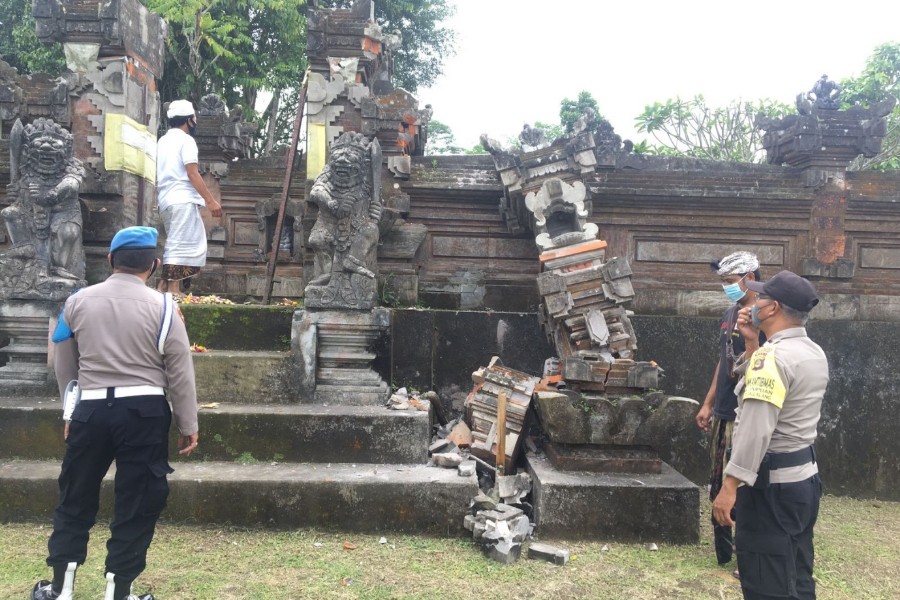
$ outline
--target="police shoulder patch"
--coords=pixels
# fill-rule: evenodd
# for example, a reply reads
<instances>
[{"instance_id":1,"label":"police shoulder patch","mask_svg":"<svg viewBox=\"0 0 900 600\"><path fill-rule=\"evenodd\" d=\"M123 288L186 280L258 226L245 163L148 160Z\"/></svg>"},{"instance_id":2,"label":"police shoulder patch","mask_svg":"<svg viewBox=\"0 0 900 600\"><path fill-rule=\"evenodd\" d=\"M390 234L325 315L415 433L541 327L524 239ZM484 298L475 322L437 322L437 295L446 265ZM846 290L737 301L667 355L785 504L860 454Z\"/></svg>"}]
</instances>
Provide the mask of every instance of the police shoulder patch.
<instances>
[{"instance_id":1,"label":"police shoulder patch","mask_svg":"<svg viewBox=\"0 0 900 600\"><path fill-rule=\"evenodd\" d=\"M770 403L777 407L782 408L786 393L786 389L778 370L775 360L775 346L763 346L754 352L751 358L746 372L743 393L743 399L755 399Z\"/></svg>"}]
</instances>

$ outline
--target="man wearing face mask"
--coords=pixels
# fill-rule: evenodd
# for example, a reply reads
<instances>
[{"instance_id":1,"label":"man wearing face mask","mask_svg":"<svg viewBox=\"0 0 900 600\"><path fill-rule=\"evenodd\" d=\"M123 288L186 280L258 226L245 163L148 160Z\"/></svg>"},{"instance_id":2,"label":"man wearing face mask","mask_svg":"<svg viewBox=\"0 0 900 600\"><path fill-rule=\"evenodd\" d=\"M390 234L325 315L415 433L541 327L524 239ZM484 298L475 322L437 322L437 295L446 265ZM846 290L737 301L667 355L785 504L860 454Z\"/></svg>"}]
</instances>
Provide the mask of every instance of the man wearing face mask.
<instances>
[{"instance_id":1,"label":"man wearing face mask","mask_svg":"<svg viewBox=\"0 0 900 600\"><path fill-rule=\"evenodd\" d=\"M734 304L727 309L721 321L719 339L719 359L706 397L696 416L696 424L704 431L712 431L710 450L712 466L710 478L710 501L714 500L722 486L723 470L729 459L737 399L734 391L738 378L733 370L735 358L744 352L744 340L737 327L737 314L740 309L751 305L756 296L755 292L748 292L747 282L760 281L759 260L754 254L744 251L740 251L728 255L719 261L709 263L720 278L724 293ZM718 564L723 565L732 561L734 545L731 526L720 525L713 519L714 546Z\"/></svg>"},{"instance_id":2,"label":"man wearing face mask","mask_svg":"<svg viewBox=\"0 0 900 600\"><path fill-rule=\"evenodd\" d=\"M736 525L736 548L744 599L792 598L815 599L815 583L813 579L813 528L817 518L822 488L813 446L823 398L829 378L827 360L823 350L808 337L804 326L809 312L819 301L812 283L788 271L782 271L764 283L750 282L746 286L759 294L752 306L740 309L737 322L747 348L735 367L744 375L737 388L740 399L731 458L725 469L724 485L713 503L713 517L723 525ZM768 341L757 349L759 330L766 334Z\"/></svg>"},{"instance_id":3,"label":"man wearing face mask","mask_svg":"<svg viewBox=\"0 0 900 600\"><path fill-rule=\"evenodd\" d=\"M157 146L157 195L159 211L167 236L163 257L163 263L158 290L178 294L189 289L191 279L199 273L206 261L207 247L206 232L199 211L201 206L206 206L214 217L220 217L222 213L221 205L213 197L199 172L198 163L198 147L193 137L197 122L193 106L188 100L175 100L169 104L167 111L169 129L159 140Z\"/></svg>"}]
</instances>

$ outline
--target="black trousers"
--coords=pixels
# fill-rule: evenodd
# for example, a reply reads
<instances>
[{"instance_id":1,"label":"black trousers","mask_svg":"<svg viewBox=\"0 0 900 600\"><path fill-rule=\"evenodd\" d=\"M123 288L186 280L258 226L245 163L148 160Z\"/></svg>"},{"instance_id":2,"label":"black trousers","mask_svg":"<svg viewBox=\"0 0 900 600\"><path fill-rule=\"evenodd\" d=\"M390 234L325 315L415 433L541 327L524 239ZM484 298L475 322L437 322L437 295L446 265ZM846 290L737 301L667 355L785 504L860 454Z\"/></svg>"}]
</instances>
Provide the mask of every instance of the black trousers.
<instances>
[{"instance_id":1,"label":"black trousers","mask_svg":"<svg viewBox=\"0 0 900 600\"><path fill-rule=\"evenodd\" d=\"M48 544L49 553L47 564L52 567L74 562L81 564L86 560L89 531L96 521L101 483L114 459L116 463L114 516L110 526L111 534L107 544L106 570L125 580L134 580L145 568L147 550L152 540L157 520L166 503L168 488L166 477L172 470L168 463L168 432L171 421L171 412L164 396L138 396L127 398L83 401L78 404L72 416L66 451L59 480L60 502L54 513L54 529Z\"/></svg>"},{"instance_id":2,"label":"black trousers","mask_svg":"<svg viewBox=\"0 0 900 600\"><path fill-rule=\"evenodd\" d=\"M736 506L736 549L743 595L746 600L785 598L808 600L816 597L815 583L812 576L814 559L813 530L818 515L822 486L819 476L815 475L804 481L793 483L773 483L762 489L744 486L738 488Z\"/></svg>"}]
</instances>

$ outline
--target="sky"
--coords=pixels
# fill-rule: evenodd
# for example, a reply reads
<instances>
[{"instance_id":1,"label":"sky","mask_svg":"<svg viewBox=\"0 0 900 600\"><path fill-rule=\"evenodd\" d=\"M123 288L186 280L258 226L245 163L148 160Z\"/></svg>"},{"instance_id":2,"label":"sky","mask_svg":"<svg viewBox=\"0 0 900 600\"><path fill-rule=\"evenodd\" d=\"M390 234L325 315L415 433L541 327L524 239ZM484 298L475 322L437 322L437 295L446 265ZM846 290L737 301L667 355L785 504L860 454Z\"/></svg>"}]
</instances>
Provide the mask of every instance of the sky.
<instances>
[{"instance_id":1,"label":"sky","mask_svg":"<svg viewBox=\"0 0 900 600\"><path fill-rule=\"evenodd\" d=\"M448 25L457 32L456 55L444 61L444 73L432 88L417 91L420 105L433 104L433 118L450 126L458 145L467 148L474 146L483 132L502 142L517 135L525 122L558 123L560 101L586 90L594 96L601 112L621 137L638 141L648 136L634 132L634 120L647 105L679 96L686 99L702 93L710 104L718 107L735 99L752 100L768 98L791 104L798 93L809 91L822 73L837 81L860 73L877 44L900 41L900 3L895 0L815 1L725 0L448 0L458 8Z\"/></svg>"}]
</instances>

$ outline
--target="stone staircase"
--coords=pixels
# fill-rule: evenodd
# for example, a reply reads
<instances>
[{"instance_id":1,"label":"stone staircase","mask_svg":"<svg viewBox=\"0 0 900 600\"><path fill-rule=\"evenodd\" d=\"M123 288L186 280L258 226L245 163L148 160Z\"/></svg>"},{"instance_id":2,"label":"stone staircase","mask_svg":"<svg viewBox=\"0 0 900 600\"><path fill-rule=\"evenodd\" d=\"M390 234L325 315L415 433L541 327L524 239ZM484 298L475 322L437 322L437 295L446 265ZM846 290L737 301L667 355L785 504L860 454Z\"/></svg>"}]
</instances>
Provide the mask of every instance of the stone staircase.
<instances>
[{"instance_id":1,"label":"stone staircase","mask_svg":"<svg viewBox=\"0 0 900 600\"><path fill-rule=\"evenodd\" d=\"M293 527L312 526L358 532L396 531L442 535L459 534L472 497L478 492L475 476L460 477L455 470L427 467L432 415L417 411L391 411L379 406L342 406L289 403L289 343L291 309L257 310L249 320L244 310L188 306L184 310L191 340L211 349L194 355L200 411L200 445L188 460L177 457L173 426L170 461L176 472L170 476L171 495L163 519L169 522L247 526ZM39 397L0 397L0 522L28 520L49 521L58 498L57 479L64 450L60 404L55 398ZM101 517L111 515L112 474L104 481Z\"/></svg>"},{"instance_id":2,"label":"stone staircase","mask_svg":"<svg viewBox=\"0 0 900 600\"><path fill-rule=\"evenodd\" d=\"M210 349L193 355L200 403L200 445L189 459L177 457L173 427L170 462L176 471L169 478L171 490L164 522L288 528L307 526L353 532L403 532L438 535L469 535L462 526L478 487L476 476L460 477L455 470L426 466L431 433L431 413L415 411L390 411L380 406L345 406L294 402L291 381L290 328L294 310L290 307L182 306L191 340ZM658 541L696 543L699 533L699 488L666 464L660 474L588 473L556 470L543 456L528 453L522 466L533 476L532 502L538 535L545 537ZM49 523L58 497L57 479L64 450L60 403L53 397L4 396L0 391L0 522L33 521ZM410 367L401 351L429 352L416 341L435 329L425 311L415 311L401 319L394 315L393 376L404 380ZM453 319L455 329L481 331L491 328L470 314L467 328L459 324L461 314L436 311L431 320ZM103 484L100 518L111 516L112 475ZM438 352L433 358L447 364L460 358ZM521 314L502 317L515 324ZM442 351L452 347L443 342L435 346Z\"/></svg>"}]
</instances>

